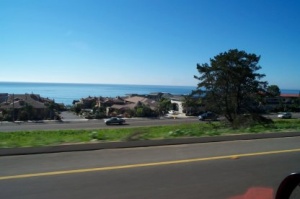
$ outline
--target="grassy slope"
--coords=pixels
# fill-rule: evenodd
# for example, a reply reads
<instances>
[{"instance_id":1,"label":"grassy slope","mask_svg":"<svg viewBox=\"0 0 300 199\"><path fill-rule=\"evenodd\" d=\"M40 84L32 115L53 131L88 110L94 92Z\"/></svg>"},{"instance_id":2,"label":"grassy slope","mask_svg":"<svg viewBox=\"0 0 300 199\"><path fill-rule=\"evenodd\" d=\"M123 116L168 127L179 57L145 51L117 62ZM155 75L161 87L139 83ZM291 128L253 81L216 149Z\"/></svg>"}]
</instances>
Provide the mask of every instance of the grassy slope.
<instances>
[{"instance_id":1,"label":"grassy slope","mask_svg":"<svg viewBox=\"0 0 300 199\"><path fill-rule=\"evenodd\" d=\"M97 140L102 142L109 141L123 141L138 140L161 139L180 137L189 137L212 136L233 134L250 133L284 132L293 131L300 131L300 121L297 119L293 119L289 120L275 120L274 126L270 127L254 126L250 128L246 128L235 130L225 127L219 122L208 123L202 122L190 124L185 124L165 126L146 127L115 129L106 129L84 130L68 130L46 131L10 132L12 133L0 133L0 148L26 147L37 146L56 145L66 143L85 143Z\"/></svg>"}]
</instances>

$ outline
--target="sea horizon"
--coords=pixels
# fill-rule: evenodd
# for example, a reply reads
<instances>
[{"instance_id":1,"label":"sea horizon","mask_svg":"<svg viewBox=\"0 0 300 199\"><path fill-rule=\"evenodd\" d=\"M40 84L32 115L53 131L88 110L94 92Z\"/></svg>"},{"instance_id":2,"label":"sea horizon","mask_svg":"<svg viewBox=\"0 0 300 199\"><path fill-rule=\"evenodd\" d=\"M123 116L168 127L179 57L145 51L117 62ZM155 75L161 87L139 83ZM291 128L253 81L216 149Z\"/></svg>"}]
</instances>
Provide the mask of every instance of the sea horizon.
<instances>
[{"instance_id":1,"label":"sea horizon","mask_svg":"<svg viewBox=\"0 0 300 199\"><path fill-rule=\"evenodd\" d=\"M74 100L80 100L81 98L92 97L112 97L125 96L131 94L148 94L158 92L168 93L176 95L185 95L190 94L192 90L196 89L196 86L155 85L149 85L127 84L107 84L85 83L47 83L43 82L39 83L35 82L0 82L0 93L17 94L23 94L27 93L32 94L38 94L43 97L55 100L55 102L59 103L63 103L66 105L71 105Z\"/></svg>"}]
</instances>

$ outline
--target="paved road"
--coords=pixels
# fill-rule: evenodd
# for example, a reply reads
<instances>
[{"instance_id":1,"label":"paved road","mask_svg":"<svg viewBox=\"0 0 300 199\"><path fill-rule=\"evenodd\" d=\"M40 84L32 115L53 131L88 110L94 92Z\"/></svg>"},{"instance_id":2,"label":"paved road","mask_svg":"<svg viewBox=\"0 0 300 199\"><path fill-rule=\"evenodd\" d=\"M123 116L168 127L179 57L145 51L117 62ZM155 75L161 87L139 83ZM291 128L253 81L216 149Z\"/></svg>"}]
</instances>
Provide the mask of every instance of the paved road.
<instances>
[{"instance_id":1,"label":"paved road","mask_svg":"<svg viewBox=\"0 0 300 199\"><path fill-rule=\"evenodd\" d=\"M245 193L250 188L264 187L272 193L278 186L281 179L291 172L300 171L300 137L268 139L246 141L235 141L214 143L182 145L163 147L151 147L127 149L100 150L85 152L77 152L35 155L0 157L0 198L45 199L60 198L69 199L93 198L118 199L138 199L143 198L148 199L163 199L167 198L178 199L192 199L196 198L225 199Z\"/></svg>"},{"instance_id":2,"label":"paved road","mask_svg":"<svg viewBox=\"0 0 300 199\"><path fill-rule=\"evenodd\" d=\"M55 121L33 122L18 122L12 123L4 122L0 122L0 132L20 131L41 130L52 130L75 129L86 129L109 128L122 128L144 126L152 126L174 124L199 122L197 117L186 117L174 119L171 118L155 119L138 118L126 119L127 125L115 125L105 126L103 119L95 120L91 120L83 119L67 112L64 113L64 117L63 121ZM300 113L293 113L293 118L300 118ZM276 113L271 115L264 115L271 118L275 118L277 117Z\"/></svg>"},{"instance_id":3,"label":"paved road","mask_svg":"<svg viewBox=\"0 0 300 199\"><path fill-rule=\"evenodd\" d=\"M59 122L58 121L40 122L34 123L36 122L30 122L8 123L0 123L0 132L19 131L42 130L50 130L73 129L86 129L109 128L123 128L143 126L148 126L163 125L172 124L185 123L198 122L197 117L191 117L193 118L163 119L127 119L125 125L108 125L110 126L105 125L103 119L97 120L88 120L82 119L78 120L78 119Z\"/></svg>"}]
</instances>

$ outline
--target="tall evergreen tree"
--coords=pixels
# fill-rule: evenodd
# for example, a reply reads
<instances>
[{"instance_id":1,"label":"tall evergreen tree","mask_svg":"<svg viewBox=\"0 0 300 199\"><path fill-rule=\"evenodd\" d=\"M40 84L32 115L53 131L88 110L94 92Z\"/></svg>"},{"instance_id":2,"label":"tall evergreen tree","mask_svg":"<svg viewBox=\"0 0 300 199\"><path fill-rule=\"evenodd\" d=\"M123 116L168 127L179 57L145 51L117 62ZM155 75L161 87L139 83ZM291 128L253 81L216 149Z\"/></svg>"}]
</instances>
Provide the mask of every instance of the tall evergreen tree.
<instances>
[{"instance_id":1,"label":"tall evergreen tree","mask_svg":"<svg viewBox=\"0 0 300 199\"><path fill-rule=\"evenodd\" d=\"M209 110L216 112L225 116L228 121L233 125L240 115L249 114L256 114L259 103L259 95L266 90L267 82L260 80L266 75L256 72L262 68L258 64L261 56L259 56L235 49L219 54L210 60L210 64L205 63L203 64L197 64L197 69L200 75L198 76L193 76L199 81L197 90L194 92L204 96L204 103Z\"/></svg>"}]
</instances>

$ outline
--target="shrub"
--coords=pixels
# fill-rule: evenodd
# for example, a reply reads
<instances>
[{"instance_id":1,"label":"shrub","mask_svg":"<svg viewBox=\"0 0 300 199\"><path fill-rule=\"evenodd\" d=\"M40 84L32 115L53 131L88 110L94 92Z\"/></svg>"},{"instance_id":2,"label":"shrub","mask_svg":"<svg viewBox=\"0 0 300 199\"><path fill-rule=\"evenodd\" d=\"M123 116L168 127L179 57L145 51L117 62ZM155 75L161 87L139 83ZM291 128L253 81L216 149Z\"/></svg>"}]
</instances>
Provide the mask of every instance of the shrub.
<instances>
[{"instance_id":1,"label":"shrub","mask_svg":"<svg viewBox=\"0 0 300 199\"><path fill-rule=\"evenodd\" d=\"M92 140L106 140L106 136L102 133L96 132L98 131L94 131L89 134L89 135Z\"/></svg>"},{"instance_id":2,"label":"shrub","mask_svg":"<svg viewBox=\"0 0 300 199\"><path fill-rule=\"evenodd\" d=\"M132 133L131 133L124 138L124 141L130 141L143 140L144 138L144 136L145 132L141 131L136 131Z\"/></svg>"}]
</instances>

